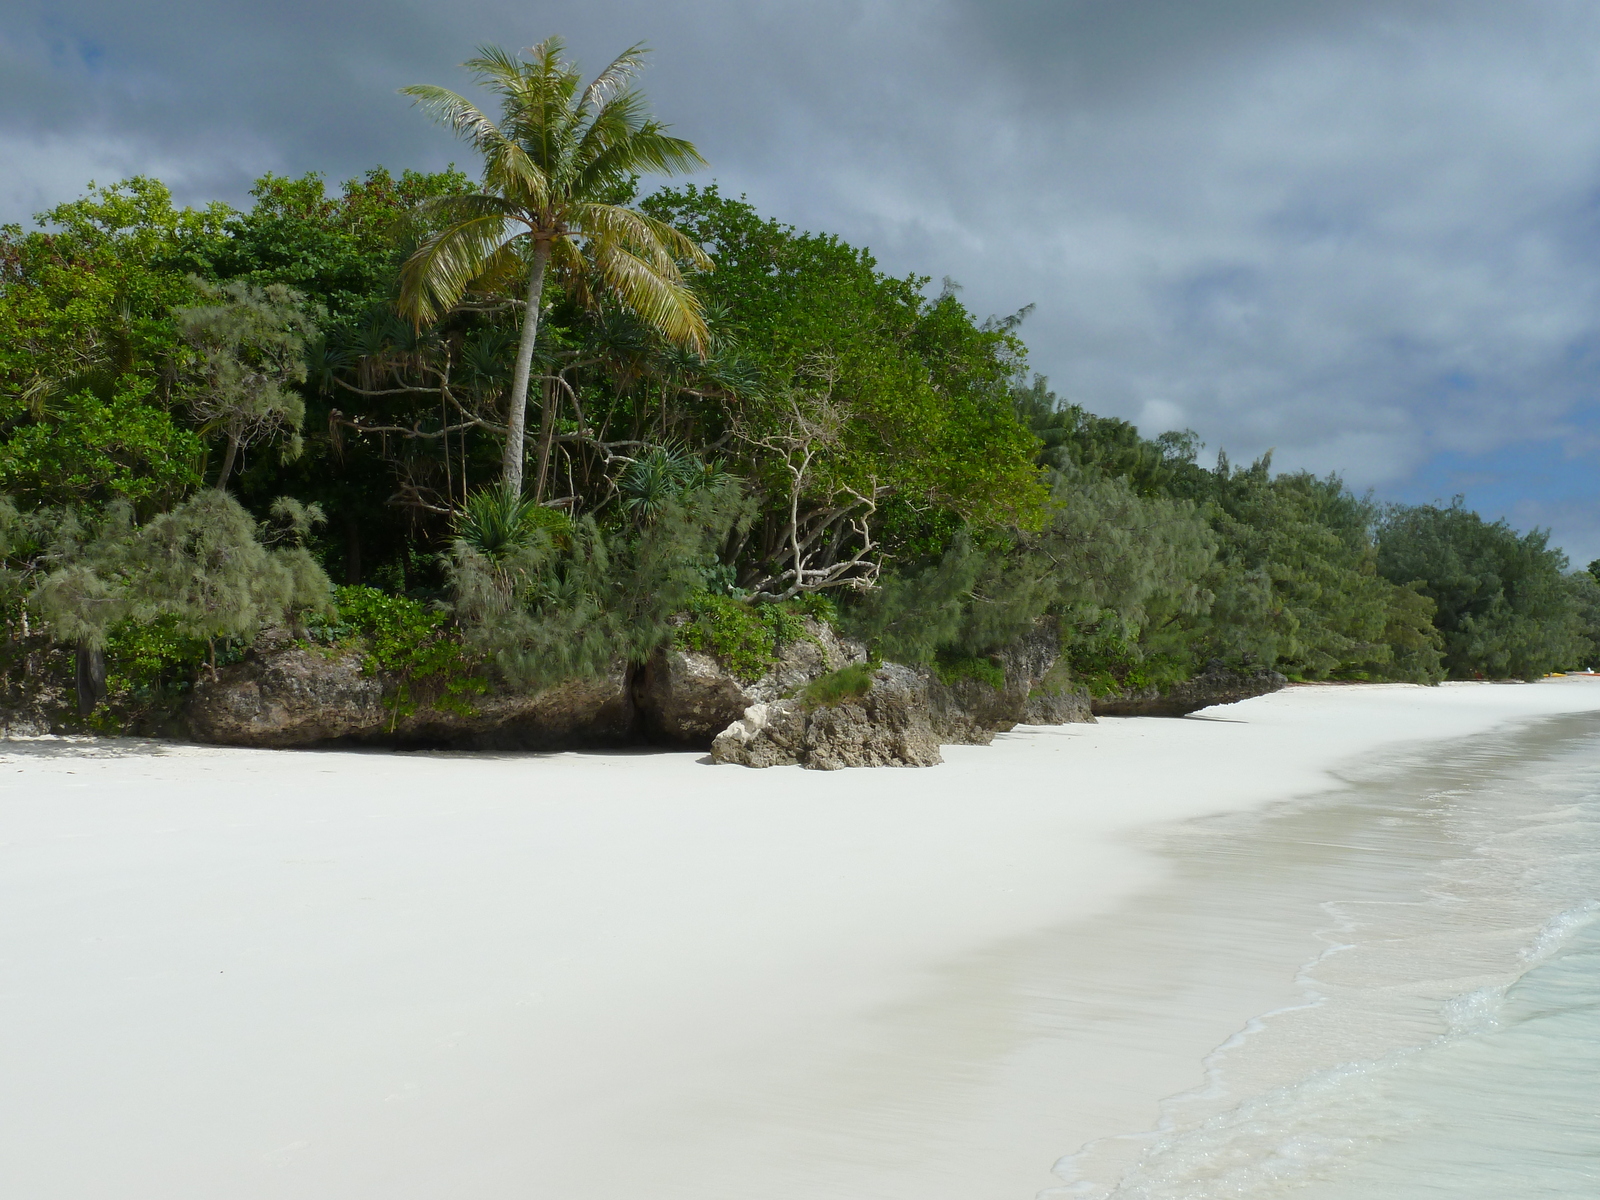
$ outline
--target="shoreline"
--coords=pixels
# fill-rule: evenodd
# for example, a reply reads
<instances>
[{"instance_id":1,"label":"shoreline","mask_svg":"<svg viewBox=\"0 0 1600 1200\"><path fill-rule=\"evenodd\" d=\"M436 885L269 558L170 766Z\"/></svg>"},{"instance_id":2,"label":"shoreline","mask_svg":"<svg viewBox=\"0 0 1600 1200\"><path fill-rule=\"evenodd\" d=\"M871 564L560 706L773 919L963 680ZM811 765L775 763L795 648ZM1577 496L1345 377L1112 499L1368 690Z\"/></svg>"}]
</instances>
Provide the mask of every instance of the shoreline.
<instances>
[{"instance_id":1,"label":"shoreline","mask_svg":"<svg viewBox=\"0 0 1600 1200\"><path fill-rule=\"evenodd\" d=\"M1533 685L1308 685L1183 719L1128 718L1002 734L991 747L947 747L944 767L826 773L705 766L685 753L525 755L262 751L70 742L0 742L0 902L26 918L0 936L0 960L10 965L0 1015L18 1033L0 1075L0 1173L20 1195L193 1197L503 1196L510 1189L571 1196L802 1197L1028 1195L1056 1184L1050 1164L1095 1137L1132 1131L1197 1072L1199 1059L1295 985L1272 974L1296 945L1268 946L1227 992L1196 993L1189 1029L1153 1045L1072 1049L1073 991L1101 960L1114 975L1118 919L1173 875L1151 840L1183 821L1332 792L1346 764L1563 712L1600 710L1600 690L1557 679ZM1106 930L1097 951L1081 939L1097 920Z\"/></svg>"}]
</instances>

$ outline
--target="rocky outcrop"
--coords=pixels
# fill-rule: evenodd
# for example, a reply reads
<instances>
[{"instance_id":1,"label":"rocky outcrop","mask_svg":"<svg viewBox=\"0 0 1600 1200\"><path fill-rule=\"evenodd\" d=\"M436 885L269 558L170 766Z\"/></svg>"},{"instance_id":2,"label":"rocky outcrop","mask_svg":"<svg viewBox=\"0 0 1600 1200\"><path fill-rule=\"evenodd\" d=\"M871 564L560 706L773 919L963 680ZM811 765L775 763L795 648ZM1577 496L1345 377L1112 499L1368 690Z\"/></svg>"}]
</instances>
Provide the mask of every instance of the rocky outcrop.
<instances>
[{"instance_id":1,"label":"rocky outcrop","mask_svg":"<svg viewBox=\"0 0 1600 1200\"><path fill-rule=\"evenodd\" d=\"M713 741L712 761L756 767L797 765L821 771L848 767L929 766L942 762L938 738L931 724L926 675L901 664L887 663L871 672L869 685L863 693L829 704L809 705L802 697L753 705Z\"/></svg>"},{"instance_id":2,"label":"rocky outcrop","mask_svg":"<svg viewBox=\"0 0 1600 1200\"><path fill-rule=\"evenodd\" d=\"M1095 722L1091 698L1086 687L1073 681L1071 674L1065 663L1059 663L1033 686L1023 706L1019 724L1043 726Z\"/></svg>"},{"instance_id":3,"label":"rocky outcrop","mask_svg":"<svg viewBox=\"0 0 1600 1200\"><path fill-rule=\"evenodd\" d=\"M617 662L601 676L570 680L537 692L496 691L470 698L470 705L461 712L444 711L430 705L418 705L416 711L398 721L392 731L379 730L365 739L478 750L536 750L632 744L636 739L636 720L625 663Z\"/></svg>"},{"instance_id":4,"label":"rocky outcrop","mask_svg":"<svg viewBox=\"0 0 1600 1200\"><path fill-rule=\"evenodd\" d=\"M1086 691L1074 684L1058 666L1059 646L1053 626L1042 622L1033 632L974 669L972 664L939 670L886 663L871 672L865 692L825 704L809 704L804 696L754 704L717 736L712 746L713 761L757 767L794 764L824 770L863 766L930 766L941 762L940 744L988 744L996 735L1023 723L1054 724L1092 720Z\"/></svg>"},{"instance_id":5,"label":"rocky outcrop","mask_svg":"<svg viewBox=\"0 0 1600 1200\"><path fill-rule=\"evenodd\" d=\"M196 740L230 746L289 747L351 743L499 750L619 745L647 738L711 750L713 761L754 766L793 764L827 770L858 766L926 766L941 762L940 744L984 744L1018 724L1057 724L1094 719L1094 714L1174 716L1275 691L1286 681L1273 671L1229 669L1215 662L1192 681L1090 700L1059 660L1054 630L1046 623L990 659L929 669L886 663L867 671L865 647L840 638L828 624L807 621L802 635L785 639L771 668L756 681L741 681L713 656L675 647L662 648L637 672L617 663L608 673L529 693L497 688L459 705L435 706L428 696L403 697L396 681L372 673L359 650L317 648L282 637L263 639L244 660L198 681L185 712L186 730ZM45 730L38 720L7 721L13 734ZM843 671L831 686L808 690L816 680Z\"/></svg>"},{"instance_id":6,"label":"rocky outcrop","mask_svg":"<svg viewBox=\"0 0 1600 1200\"><path fill-rule=\"evenodd\" d=\"M470 749L536 749L625 743L631 737L634 719L626 674L621 665L595 679L573 680L536 693L495 692L475 697L461 712L441 710L423 699L409 704L397 703L395 684L367 671L362 654L271 642L257 647L244 661L222 669L214 679L202 677L185 711L188 731L198 741L227 745L279 748L343 742L443 746Z\"/></svg>"},{"instance_id":7,"label":"rocky outcrop","mask_svg":"<svg viewBox=\"0 0 1600 1200\"><path fill-rule=\"evenodd\" d=\"M1214 659L1200 675L1165 688L1148 688L1135 691L1115 693L1092 699L1092 712L1098 716L1181 716L1212 706L1229 704L1274 692L1284 687L1287 681L1282 674L1263 668L1230 668Z\"/></svg>"},{"instance_id":8,"label":"rocky outcrop","mask_svg":"<svg viewBox=\"0 0 1600 1200\"><path fill-rule=\"evenodd\" d=\"M718 734L754 705L770 704L793 697L816 678L867 659L865 646L840 637L829 624L807 619L799 636L783 639L776 648L776 661L758 680L742 681L712 655L669 645L657 650L639 672L632 688L642 733L656 740L707 749Z\"/></svg>"},{"instance_id":9,"label":"rocky outcrop","mask_svg":"<svg viewBox=\"0 0 1600 1200\"><path fill-rule=\"evenodd\" d=\"M925 670L931 726L941 743L988 745L997 733L1009 731L1019 724L1058 724L1093 721L1086 689L1074 684L1060 659L1059 639L1053 621L1041 620L1031 632L995 654L989 661L1000 668L1003 681L999 686L974 674L947 674L945 682L937 669Z\"/></svg>"},{"instance_id":10,"label":"rocky outcrop","mask_svg":"<svg viewBox=\"0 0 1600 1200\"><path fill-rule=\"evenodd\" d=\"M0 645L0 739L37 737L62 732L72 727L77 713L67 676L73 663L72 653L53 647L47 638L36 633L24 634Z\"/></svg>"},{"instance_id":11,"label":"rocky outcrop","mask_svg":"<svg viewBox=\"0 0 1600 1200\"><path fill-rule=\"evenodd\" d=\"M228 745L283 747L331 742L385 727L388 719L382 681L364 671L361 655L290 646L258 648L242 662L223 668L213 679L203 673L186 710L191 734L199 741Z\"/></svg>"},{"instance_id":12,"label":"rocky outcrop","mask_svg":"<svg viewBox=\"0 0 1600 1200\"><path fill-rule=\"evenodd\" d=\"M16 708L0 708L0 739L41 737L50 734L60 727L61 722L51 710L41 705L29 705Z\"/></svg>"}]
</instances>

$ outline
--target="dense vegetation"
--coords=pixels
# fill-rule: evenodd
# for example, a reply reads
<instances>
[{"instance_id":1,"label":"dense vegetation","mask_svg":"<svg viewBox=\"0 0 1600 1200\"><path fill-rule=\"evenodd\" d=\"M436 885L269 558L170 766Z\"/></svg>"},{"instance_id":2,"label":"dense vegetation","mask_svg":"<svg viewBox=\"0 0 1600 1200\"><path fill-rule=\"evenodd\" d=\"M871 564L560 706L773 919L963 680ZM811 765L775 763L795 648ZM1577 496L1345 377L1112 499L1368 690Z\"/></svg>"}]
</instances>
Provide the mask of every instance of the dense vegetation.
<instances>
[{"instance_id":1,"label":"dense vegetation","mask_svg":"<svg viewBox=\"0 0 1600 1200\"><path fill-rule=\"evenodd\" d=\"M534 63L479 59L506 106L498 125L436 89L411 90L485 157L485 177L375 170L330 192L319 176L261 178L249 210L176 208L166 187L146 177L97 188L0 237L0 616L6 623L3 701L51 676L72 675L98 728L156 710L271 627L314 641L361 640L376 661L440 703L464 703L491 678L530 687L643 657L671 637L719 650L753 673L802 610L835 620L885 657L983 674L993 652L1046 617L1059 626L1072 674L1098 692L1186 678L1211 661L1272 666L1298 679L1528 678L1590 662L1600 628L1600 586L1545 543L1459 506L1381 507L1331 478L1197 461L1200 443L1188 432L1149 437L1061 400L1027 369L1022 317L977 320L952 287L883 274L868 251L780 224L712 187L662 188L640 198L638 173L697 161L644 114L625 59L607 88L585 90L548 42ZM521 151L546 133L542 160Z\"/></svg>"}]
</instances>

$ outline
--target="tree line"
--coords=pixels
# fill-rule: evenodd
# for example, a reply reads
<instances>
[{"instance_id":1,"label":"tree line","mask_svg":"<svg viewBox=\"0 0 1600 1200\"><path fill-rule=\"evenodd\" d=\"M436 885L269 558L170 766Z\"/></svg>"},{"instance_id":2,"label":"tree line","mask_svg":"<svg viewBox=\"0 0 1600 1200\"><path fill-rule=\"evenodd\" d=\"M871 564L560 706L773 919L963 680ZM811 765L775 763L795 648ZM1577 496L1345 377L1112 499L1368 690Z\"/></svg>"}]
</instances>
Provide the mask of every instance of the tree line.
<instances>
[{"instance_id":1,"label":"tree line","mask_svg":"<svg viewBox=\"0 0 1600 1200\"><path fill-rule=\"evenodd\" d=\"M641 189L642 177L700 166L698 152L652 117L633 81L642 57L632 49L587 84L553 38L520 57L488 48L466 65L502 106L494 116L441 87L405 89L481 158L481 173L374 170L331 191L320 176L260 178L250 208L178 208L161 182L143 176L101 187L0 234L0 577L6 703L70 664L83 710L105 722L167 702L271 627L314 639L405 633L415 643L394 659L530 688L642 658L687 628L778 629L786 612L832 619L888 659L974 668L1045 619L1055 624L1073 677L1097 692L1179 681L1213 662L1274 667L1297 679L1529 678L1590 663L1600 636L1600 585L1546 541L1452 504L1381 506L1332 476L1272 472L1270 459L1202 466L1194 433L1153 437L1064 401L1028 369L1020 313L979 320L953 287L885 274L866 250L778 223L710 185Z\"/></svg>"}]
</instances>

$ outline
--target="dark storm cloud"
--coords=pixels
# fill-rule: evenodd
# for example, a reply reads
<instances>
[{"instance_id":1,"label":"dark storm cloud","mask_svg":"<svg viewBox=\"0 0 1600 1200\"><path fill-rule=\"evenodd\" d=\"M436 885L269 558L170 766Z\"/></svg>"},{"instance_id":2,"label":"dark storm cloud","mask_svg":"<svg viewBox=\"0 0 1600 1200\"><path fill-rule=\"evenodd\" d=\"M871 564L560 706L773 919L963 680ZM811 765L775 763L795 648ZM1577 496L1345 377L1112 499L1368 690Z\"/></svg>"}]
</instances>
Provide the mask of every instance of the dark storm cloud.
<instances>
[{"instance_id":1,"label":"dark storm cloud","mask_svg":"<svg viewBox=\"0 0 1600 1200\"><path fill-rule=\"evenodd\" d=\"M348 177L373 164L435 166L466 155L394 95L407 82L462 83L455 65L481 40L520 46L559 30L591 71L635 39L658 50L645 83L659 112L702 147L727 191L745 191L766 212L871 245L889 270L959 278L979 313L1039 304L1025 329L1037 365L1071 398L1153 427L1190 426L1240 459L1275 446L1279 465L1344 470L1356 484L1415 499L1504 463L1540 463L1540 486L1521 497L1503 480L1484 499L1523 519L1549 520L1578 555L1600 554L1600 519L1580 500L1598 454L1591 424L1600 314L1600 89L1595 66L1600 10L1585 2L1370 0L950 0L944 3L562 3L128 4L68 0L0 15L0 212L9 220L78 192L84 180L149 170L173 182L184 200L240 199L262 169ZM1566 500L1549 485L1572 478Z\"/></svg>"}]
</instances>

